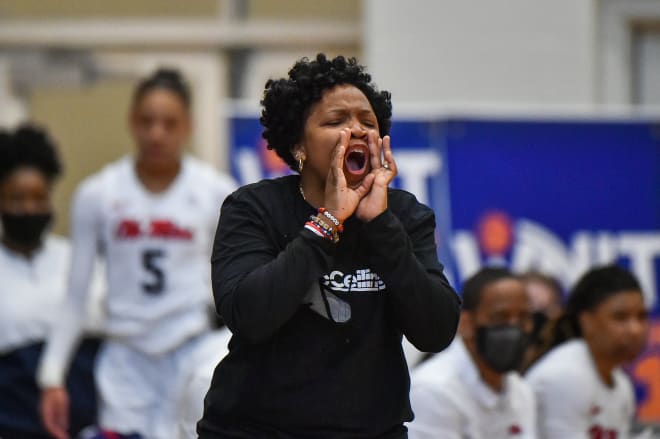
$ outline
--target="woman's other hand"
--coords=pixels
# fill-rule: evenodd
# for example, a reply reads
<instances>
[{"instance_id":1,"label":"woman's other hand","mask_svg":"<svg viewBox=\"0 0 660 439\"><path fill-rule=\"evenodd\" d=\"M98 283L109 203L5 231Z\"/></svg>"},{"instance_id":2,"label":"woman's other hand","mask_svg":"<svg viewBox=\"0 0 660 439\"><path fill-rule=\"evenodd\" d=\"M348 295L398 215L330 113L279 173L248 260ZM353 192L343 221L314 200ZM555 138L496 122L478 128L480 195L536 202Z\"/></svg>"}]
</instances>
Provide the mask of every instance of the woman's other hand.
<instances>
[{"instance_id":1,"label":"woman's other hand","mask_svg":"<svg viewBox=\"0 0 660 439\"><path fill-rule=\"evenodd\" d=\"M369 194L377 174L372 171L364 177L360 183L354 187L349 187L344 171L344 160L351 134L350 129L341 129L339 140L333 152L325 187L325 208L337 218L341 222L352 215L355 211L362 199ZM376 138L370 132L369 139ZM370 146L370 155L372 147Z\"/></svg>"},{"instance_id":2,"label":"woman's other hand","mask_svg":"<svg viewBox=\"0 0 660 439\"><path fill-rule=\"evenodd\" d=\"M390 136L386 135L383 139L377 137L375 133L370 132L368 136L368 143L370 152L371 168L371 172L364 178L363 183L370 179L369 188L368 192L360 200L355 211L357 218L364 222L369 222L387 209L388 204L387 193L389 185L397 174L397 166L392 153L390 141Z\"/></svg>"}]
</instances>

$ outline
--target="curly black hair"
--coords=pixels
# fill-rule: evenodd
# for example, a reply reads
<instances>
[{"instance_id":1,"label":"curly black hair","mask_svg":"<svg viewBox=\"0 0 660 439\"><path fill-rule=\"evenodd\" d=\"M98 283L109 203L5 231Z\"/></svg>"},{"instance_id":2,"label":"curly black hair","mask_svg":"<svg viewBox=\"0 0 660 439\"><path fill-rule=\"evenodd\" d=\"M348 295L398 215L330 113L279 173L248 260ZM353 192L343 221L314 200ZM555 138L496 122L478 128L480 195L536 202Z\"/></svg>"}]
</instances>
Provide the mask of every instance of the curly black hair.
<instances>
[{"instance_id":1,"label":"curly black hair","mask_svg":"<svg viewBox=\"0 0 660 439\"><path fill-rule=\"evenodd\" d=\"M177 95L186 108L190 108L192 99L189 85L182 75L178 70L169 68L160 68L149 76L141 80L137 85L133 94L133 105L138 104L144 96L153 90L160 89L167 90Z\"/></svg>"},{"instance_id":2,"label":"curly black hair","mask_svg":"<svg viewBox=\"0 0 660 439\"><path fill-rule=\"evenodd\" d=\"M21 167L30 167L35 168L43 174L49 182L53 182L62 172L62 166L58 154L56 145L50 138L45 130L32 125L25 124L17 128L14 132L0 131L0 181L4 181L12 172Z\"/></svg>"},{"instance_id":3,"label":"curly black hair","mask_svg":"<svg viewBox=\"0 0 660 439\"><path fill-rule=\"evenodd\" d=\"M387 91L379 91L362 65L358 64L357 59L338 56L329 60L324 53L318 53L314 61L304 57L296 62L288 73L288 78L267 81L261 103L263 107L260 121L264 129L262 135L267 142L268 148L274 150L293 170L297 170L297 163L291 151L294 145L300 141L306 120L312 105L321 100L325 91L341 84L353 85L364 93L371 105L377 118L381 138L389 133L392 113L391 94Z\"/></svg>"}]
</instances>

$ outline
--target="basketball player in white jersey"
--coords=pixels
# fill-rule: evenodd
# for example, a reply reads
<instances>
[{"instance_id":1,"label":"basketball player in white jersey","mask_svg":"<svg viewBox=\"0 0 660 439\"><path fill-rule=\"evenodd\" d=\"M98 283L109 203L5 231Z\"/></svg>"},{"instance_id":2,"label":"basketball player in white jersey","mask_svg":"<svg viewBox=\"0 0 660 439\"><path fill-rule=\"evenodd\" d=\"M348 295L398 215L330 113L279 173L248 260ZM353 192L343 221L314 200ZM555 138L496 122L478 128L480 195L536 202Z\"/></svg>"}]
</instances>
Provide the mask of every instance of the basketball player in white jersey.
<instances>
[{"instance_id":1,"label":"basketball player in white jersey","mask_svg":"<svg viewBox=\"0 0 660 439\"><path fill-rule=\"evenodd\" d=\"M156 439L176 437L177 402L187 375L195 365L187 361L198 351L208 351L210 324L207 311L210 301L210 249L222 201L236 187L230 178L221 176L210 167L183 153L183 146L190 133L190 92L177 71L160 70L139 84L134 93L130 117L130 126L137 145L137 154L112 163L82 183L75 196L72 219L73 259L69 283L69 313L63 316L50 341L49 355L44 358L38 379L43 390L42 414L45 427L58 439L67 438L67 396L62 384L70 353L80 332L80 308L85 301L94 257L98 252L105 258L108 281L106 334L108 338L97 361L96 380L99 393L100 437L138 437Z\"/></svg>"},{"instance_id":2,"label":"basketball player in white jersey","mask_svg":"<svg viewBox=\"0 0 660 439\"><path fill-rule=\"evenodd\" d=\"M648 328L647 313L639 283L628 271L616 266L607 266L591 270L580 279L570 295L566 308L566 315L558 320L554 343L564 338L571 338L551 350L532 366L526 377L536 395L538 410L538 430L540 439L629 439L635 410L635 399L631 382L620 367L634 359L643 349Z\"/></svg>"}]
</instances>

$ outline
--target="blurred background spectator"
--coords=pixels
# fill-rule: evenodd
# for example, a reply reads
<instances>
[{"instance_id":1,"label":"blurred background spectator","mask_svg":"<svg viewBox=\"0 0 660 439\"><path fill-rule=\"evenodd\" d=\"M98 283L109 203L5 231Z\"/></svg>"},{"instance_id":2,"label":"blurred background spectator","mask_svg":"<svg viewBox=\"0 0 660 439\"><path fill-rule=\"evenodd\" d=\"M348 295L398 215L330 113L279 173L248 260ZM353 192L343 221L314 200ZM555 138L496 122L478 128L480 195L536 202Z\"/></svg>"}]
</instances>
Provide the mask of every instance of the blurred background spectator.
<instances>
[{"instance_id":1,"label":"blurred background spectator","mask_svg":"<svg viewBox=\"0 0 660 439\"><path fill-rule=\"evenodd\" d=\"M39 411L40 392L36 380L36 373L45 341L60 317L66 290L66 282L70 261L70 248L68 240L50 233L53 217L52 193L54 185L63 170L56 146L43 129L25 125L12 132L0 131L0 222L2 226L0 239L0 437L7 439L49 438L40 422ZM70 420L71 431L75 433L96 421L96 394L94 389L92 369L99 343L96 338L88 337L73 356L71 372L66 383L71 396L72 416ZM97 279L93 284L91 298L81 317L89 335L99 329L102 319L100 304L101 285Z\"/></svg>"},{"instance_id":2,"label":"blurred background spectator","mask_svg":"<svg viewBox=\"0 0 660 439\"><path fill-rule=\"evenodd\" d=\"M648 330L648 314L645 308L639 282L625 269L613 265L591 269L578 282L572 290L568 300L565 314L554 327L554 339L549 350L527 373L526 378L533 388L537 400L539 436L544 439L630 437L635 410L635 399L632 384L620 367L633 361L643 350Z\"/></svg>"},{"instance_id":3,"label":"blurred background spectator","mask_svg":"<svg viewBox=\"0 0 660 439\"><path fill-rule=\"evenodd\" d=\"M522 363L533 324L528 297L522 282L506 268L483 268L463 284L463 308L459 325L459 334L450 347L425 362L412 372L410 401L416 418L408 425L410 439L432 439L436 438L459 439L467 436L473 438L504 438L511 437L532 439L536 437L535 402L531 388L517 372Z\"/></svg>"}]
</instances>

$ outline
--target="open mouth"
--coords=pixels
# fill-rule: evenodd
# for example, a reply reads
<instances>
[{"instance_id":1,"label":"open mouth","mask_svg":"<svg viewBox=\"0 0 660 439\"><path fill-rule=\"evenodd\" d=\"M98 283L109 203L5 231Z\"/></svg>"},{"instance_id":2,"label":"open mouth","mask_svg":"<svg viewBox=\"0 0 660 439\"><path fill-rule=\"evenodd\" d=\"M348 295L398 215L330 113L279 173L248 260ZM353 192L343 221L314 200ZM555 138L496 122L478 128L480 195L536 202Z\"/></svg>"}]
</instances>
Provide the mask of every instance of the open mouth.
<instances>
[{"instance_id":1,"label":"open mouth","mask_svg":"<svg viewBox=\"0 0 660 439\"><path fill-rule=\"evenodd\" d=\"M365 147L360 146L356 146L356 147L349 149L345 157L345 170L352 174L361 174L365 171L367 167L368 157L367 152Z\"/></svg>"}]
</instances>

